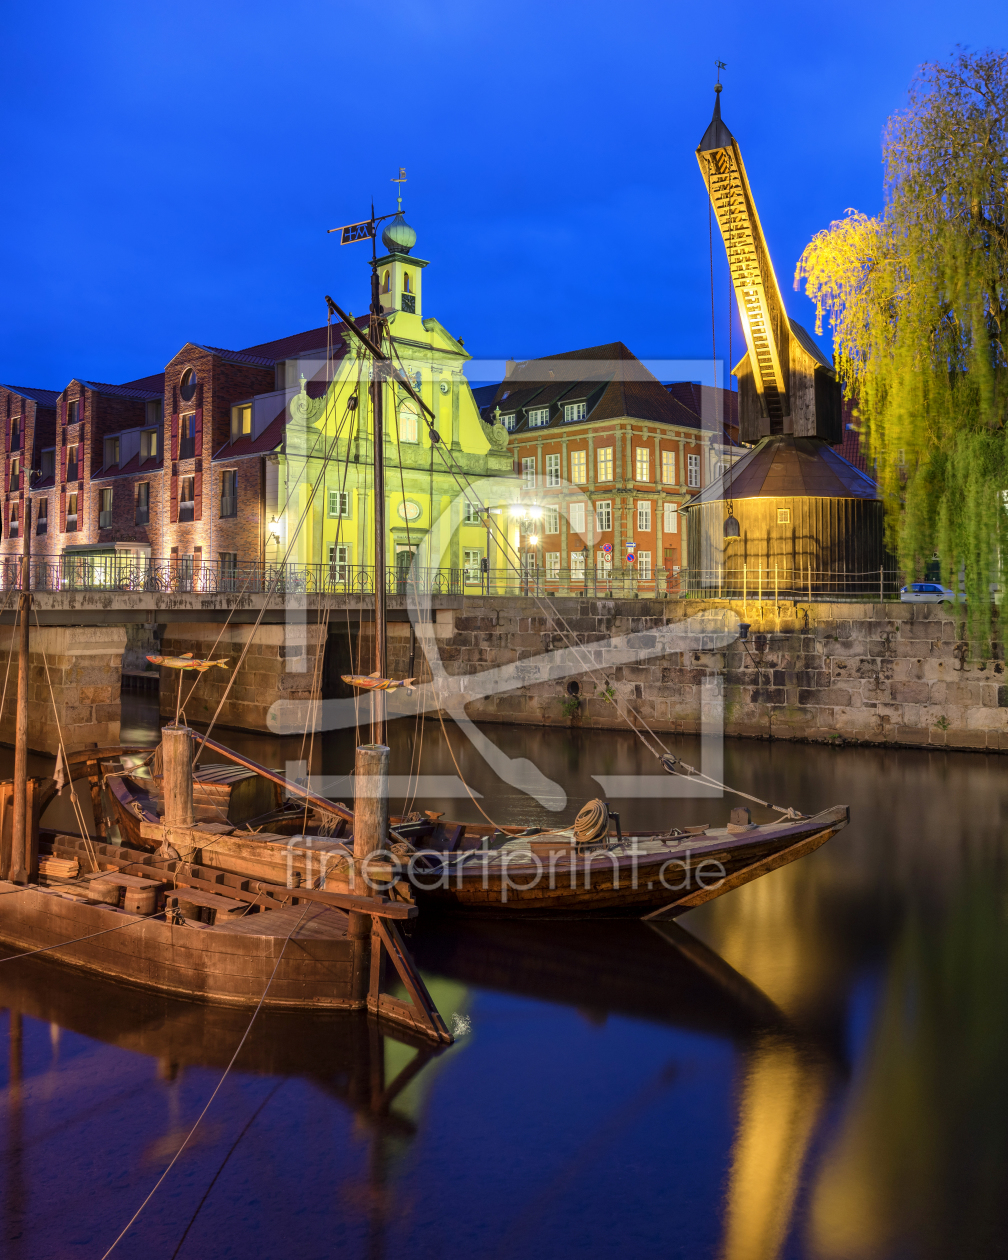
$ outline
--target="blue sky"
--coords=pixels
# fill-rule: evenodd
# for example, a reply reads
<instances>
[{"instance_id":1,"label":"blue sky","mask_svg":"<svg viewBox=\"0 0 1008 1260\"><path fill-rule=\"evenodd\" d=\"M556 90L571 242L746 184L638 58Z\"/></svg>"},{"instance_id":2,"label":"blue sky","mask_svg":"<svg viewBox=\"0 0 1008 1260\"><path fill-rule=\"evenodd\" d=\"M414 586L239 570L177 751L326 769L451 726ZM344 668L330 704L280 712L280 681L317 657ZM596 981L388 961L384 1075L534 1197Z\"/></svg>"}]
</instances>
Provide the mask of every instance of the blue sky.
<instances>
[{"instance_id":1,"label":"blue sky","mask_svg":"<svg viewBox=\"0 0 1008 1260\"><path fill-rule=\"evenodd\" d=\"M947 57L955 45L1004 47L1008 12L1003 3L691 4L373 3L112 4L0 5L5 72L0 118L6 186L0 209L0 381L59 389L73 376L119 382L159 370L186 340L239 348L325 322L324 293L359 313L367 306L367 246L342 247L324 229L365 216L373 193L379 211L394 206L393 173L406 166L405 209L419 237L414 252L428 261L423 305L476 355L526 357L620 339L642 356L697 358L711 351L711 302L706 199L693 152L712 114L715 57L726 61L723 117L739 140L791 315L812 326L812 305L790 288L795 262L808 238L851 205L873 213L881 203L880 134L920 62ZM715 225L715 313L720 356L728 337L727 271Z\"/></svg>"}]
</instances>

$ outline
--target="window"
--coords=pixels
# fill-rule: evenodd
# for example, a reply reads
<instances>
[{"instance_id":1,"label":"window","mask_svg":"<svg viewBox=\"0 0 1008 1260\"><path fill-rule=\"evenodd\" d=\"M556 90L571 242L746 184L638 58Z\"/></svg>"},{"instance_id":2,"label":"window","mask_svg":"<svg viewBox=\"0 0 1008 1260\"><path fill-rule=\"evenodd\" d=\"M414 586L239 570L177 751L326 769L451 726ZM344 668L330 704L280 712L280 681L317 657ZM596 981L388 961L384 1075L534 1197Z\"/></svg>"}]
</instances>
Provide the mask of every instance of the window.
<instances>
[{"instance_id":1,"label":"window","mask_svg":"<svg viewBox=\"0 0 1008 1260\"><path fill-rule=\"evenodd\" d=\"M183 373L181 379L179 392L181 397L184 402L191 402L195 396L198 380L195 370L191 368L187 368Z\"/></svg>"},{"instance_id":2,"label":"window","mask_svg":"<svg viewBox=\"0 0 1008 1260\"><path fill-rule=\"evenodd\" d=\"M9 538L13 539L19 537L19 504L15 502L10 506Z\"/></svg>"},{"instance_id":3,"label":"window","mask_svg":"<svg viewBox=\"0 0 1008 1260\"><path fill-rule=\"evenodd\" d=\"M182 522L194 520L194 477L183 477L181 481L179 512L178 520Z\"/></svg>"},{"instance_id":4,"label":"window","mask_svg":"<svg viewBox=\"0 0 1008 1260\"><path fill-rule=\"evenodd\" d=\"M181 590L187 591L192 590L194 566L194 558L190 555L184 555L179 558L176 571L178 583Z\"/></svg>"},{"instance_id":5,"label":"window","mask_svg":"<svg viewBox=\"0 0 1008 1260\"><path fill-rule=\"evenodd\" d=\"M36 531L38 535L47 534L48 516L48 500L43 498L36 501L37 506L36 525Z\"/></svg>"},{"instance_id":6,"label":"window","mask_svg":"<svg viewBox=\"0 0 1008 1260\"><path fill-rule=\"evenodd\" d=\"M348 569L350 565L351 549L349 544L329 546L330 581L345 583L348 579Z\"/></svg>"},{"instance_id":7,"label":"window","mask_svg":"<svg viewBox=\"0 0 1008 1260\"><path fill-rule=\"evenodd\" d=\"M512 413L510 414L503 415L500 417L502 425L510 432L514 431L516 423L516 414Z\"/></svg>"},{"instance_id":8,"label":"window","mask_svg":"<svg viewBox=\"0 0 1008 1260\"><path fill-rule=\"evenodd\" d=\"M104 439L104 454L103 463L105 468L109 468L113 466L118 466L119 462L120 444L120 438L117 436Z\"/></svg>"},{"instance_id":9,"label":"window","mask_svg":"<svg viewBox=\"0 0 1008 1260\"><path fill-rule=\"evenodd\" d=\"M251 435L252 419L252 403L234 405L231 410L231 439L232 443L243 437Z\"/></svg>"},{"instance_id":10,"label":"window","mask_svg":"<svg viewBox=\"0 0 1008 1260\"><path fill-rule=\"evenodd\" d=\"M583 581L585 574L585 555L583 550L576 550L570 552L570 575L572 581Z\"/></svg>"},{"instance_id":11,"label":"window","mask_svg":"<svg viewBox=\"0 0 1008 1260\"><path fill-rule=\"evenodd\" d=\"M66 526L67 532L74 532L77 528L78 502L78 497L77 493L72 493L67 496L67 509Z\"/></svg>"},{"instance_id":12,"label":"window","mask_svg":"<svg viewBox=\"0 0 1008 1260\"><path fill-rule=\"evenodd\" d=\"M549 408L530 410L528 416L529 428L542 427L547 426L549 419Z\"/></svg>"},{"instance_id":13,"label":"window","mask_svg":"<svg viewBox=\"0 0 1008 1260\"><path fill-rule=\"evenodd\" d=\"M463 504L463 515L462 519L464 524L481 524L481 509L479 504L470 502L467 499Z\"/></svg>"},{"instance_id":14,"label":"window","mask_svg":"<svg viewBox=\"0 0 1008 1260\"><path fill-rule=\"evenodd\" d=\"M671 450L662 450L661 454L662 468L662 482L667 485L675 485L675 452Z\"/></svg>"},{"instance_id":15,"label":"window","mask_svg":"<svg viewBox=\"0 0 1008 1260\"><path fill-rule=\"evenodd\" d=\"M600 532L606 532L612 530L611 509L611 501L600 501L596 503L596 518L597 530Z\"/></svg>"},{"instance_id":16,"label":"window","mask_svg":"<svg viewBox=\"0 0 1008 1260\"><path fill-rule=\"evenodd\" d=\"M544 534L550 534L559 534L559 509L555 506L547 506L544 512Z\"/></svg>"},{"instance_id":17,"label":"window","mask_svg":"<svg viewBox=\"0 0 1008 1260\"><path fill-rule=\"evenodd\" d=\"M665 533L678 533L678 503L666 502L664 505L664 514L663 527Z\"/></svg>"},{"instance_id":18,"label":"window","mask_svg":"<svg viewBox=\"0 0 1008 1260\"><path fill-rule=\"evenodd\" d=\"M536 485L536 460L534 456L532 457L526 457L522 459L522 478L525 489L535 489Z\"/></svg>"},{"instance_id":19,"label":"window","mask_svg":"<svg viewBox=\"0 0 1008 1260\"><path fill-rule=\"evenodd\" d=\"M222 475L222 486L220 512L222 518L237 517L237 470L225 470Z\"/></svg>"},{"instance_id":20,"label":"window","mask_svg":"<svg viewBox=\"0 0 1008 1260\"><path fill-rule=\"evenodd\" d=\"M68 445L67 452L67 463L66 480L72 482L78 481L78 444Z\"/></svg>"},{"instance_id":21,"label":"window","mask_svg":"<svg viewBox=\"0 0 1008 1260\"><path fill-rule=\"evenodd\" d=\"M17 493L20 489L20 458L15 456L10 459L10 479L9 488L11 493Z\"/></svg>"},{"instance_id":22,"label":"window","mask_svg":"<svg viewBox=\"0 0 1008 1260\"><path fill-rule=\"evenodd\" d=\"M150 482L140 483L137 487L137 494L135 518L136 525L144 525L149 524Z\"/></svg>"},{"instance_id":23,"label":"window","mask_svg":"<svg viewBox=\"0 0 1008 1260\"><path fill-rule=\"evenodd\" d=\"M68 403L67 414L67 424L70 425L77 423L79 414L79 404L77 399Z\"/></svg>"},{"instance_id":24,"label":"window","mask_svg":"<svg viewBox=\"0 0 1008 1260\"><path fill-rule=\"evenodd\" d=\"M464 579L467 584L481 583L481 551L477 549L465 549L463 558L464 562Z\"/></svg>"},{"instance_id":25,"label":"window","mask_svg":"<svg viewBox=\"0 0 1008 1260\"><path fill-rule=\"evenodd\" d=\"M571 470L571 480L573 484L580 485L585 484L587 480L586 468L587 452L583 451L573 451L570 456Z\"/></svg>"},{"instance_id":26,"label":"window","mask_svg":"<svg viewBox=\"0 0 1008 1260\"><path fill-rule=\"evenodd\" d=\"M687 456L687 483L690 488L698 488L700 484L700 459L698 455L691 454Z\"/></svg>"},{"instance_id":27,"label":"window","mask_svg":"<svg viewBox=\"0 0 1008 1260\"><path fill-rule=\"evenodd\" d=\"M637 553L638 577L643 580L650 580L652 575L651 567L652 555L651 551L641 551Z\"/></svg>"},{"instance_id":28,"label":"window","mask_svg":"<svg viewBox=\"0 0 1008 1260\"><path fill-rule=\"evenodd\" d=\"M145 422L147 426L154 427L160 426L162 422L162 399L156 399L147 401L145 410L146 418Z\"/></svg>"},{"instance_id":29,"label":"window","mask_svg":"<svg viewBox=\"0 0 1008 1260\"><path fill-rule=\"evenodd\" d=\"M183 460L193 458L195 454L195 413L189 413L181 417L181 427L179 453L179 459Z\"/></svg>"},{"instance_id":30,"label":"window","mask_svg":"<svg viewBox=\"0 0 1008 1260\"><path fill-rule=\"evenodd\" d=\"M612 565L612 553L599 550L596 554L596 568L597 572L601 577L611 573Z\"/></svg>"},{"instance_id":31,"label":"window","mask_svg":"<svg viewBox=\"0 0 1008 1260\"><path fill-rule=\"evenodd\" d=\"M555 580L559 578L561 556L560 552L547 552L545 555L545 560L546 578Z\"/></svg>"},{"instance_id":32,"label":"window","mask_svg":"<svg viewBox=\"0 0 1008 1260\"><path fill-rule=\"evenodd\" d=\"M44 450L41 454L41 477L43 480L54 477L55 465L55 450Z\"/></svg>"},{"instance_id":33,"label":"window","mask_svg":"<svg viewBox=\"0 0 1008 1260\"><path fill-rule=\"evenodd\" d=\"M99 528L104 529L110 528L112 524L112 488L108 488L99 490Z\"/></svg>"},{"instance_id":34,"label":"window","mask_svg":"<svg viewBox=\"0 0 1008 1260\"><path fill-rule=\"evenodd\" d=\"M328 517L333 518L350 518L350 497L349 492L334 490L328 490Z\"/></svg>"},{"instance_id":35,"label":"window","mask_svg":"<svg viewBox=\"0 0 1008 1260\"><path fill-rule=\"evenodd\" d=\"M635 452L636 474L636 480L642 482L650 482L650 449L646 447L636 447Z\"/></svg>"},{"instance_id":36,"label":"window","mask_svg":"<svg viewBox=\"0 0 1008 1260\"><path fill-rule=\"evenodd\" d=\"M411 278L408 271L404 271L403 276L403 293L408 294L412 292L411 285Z\"/></svg>"},{"instance_id":37,"label":"window","mask_svg":"<svg viewBox=\"0 0 1008 1260\"><path fill-rule=\"evenodd\" d=\"M400 408L399 415L399 438L401 442L418 443L418 417L415 407L410 403L403 403Z\"/></svg>"},{"instance_id":38,"label":"window","mask_svg":"<svg viewBox=\"0 0 1008 1260\"><path fill-rule=\"evenodd\" d=\"M386 269L383 274L381 292L386 293L390 293L390 270Z\"/></svg>"},{"instance_id":39,"label":"window","mask_svg":"<svg viewBox=\"0 0 1008 1260\"><path fill-rule=\"evenodd\" d=\"M579 534L584 534L585 530L585 506L584 502L574 502L569 505L568 517L571 530Z\"/></svg>"},{"instance_id":40,"label":"window","mask_svg":"<svg viewBox=\"0 0 1008 1260\"><path fill-rule=\"evenodd\" d=\"M561 481L560 470L560 454L548 454L546 457L546 483L547 487L552 488L559 487Z\"/></svg>"},{"instance_id":41,"label":"window","mask_svg":"<svg viewBox=\"0 0 1008 1260\"><path fill-rule=\"evenodd\" d=\"M790 508L777 508L777 523L786 525L790 523Z\"/></svg>"},{"instance_id":42,"label":"window","mask_svg":"<svg viewBox=\"0 0 1008 1260\"><path fill-rule=\"evenodd\" d=\"M584 420L586 416L586 402L578 402L574 403L566 404L564 410L564 417L565 423Z\"/></svg>"},{"instance_id":43,"label":"window","mask_svg":"<svg viewBox=\"0 0 1008 1260\"><path fill-rule=\"evenodd\" d=\"M219 576L220 590L235 591L238 585L237 578L237 553L231 552L218 553L220 572Z\"/></svg>"},{"instance_id":44,"label":"window","mask_svg":"<svg viewBox=\"0 0 1008 1260\"><path fill-rule=\"evenodd\" d=\"M638 531L650 532L651 528L652 504L648 501L640 501L637 505L637 527Z\"/></svg>"},{"instance_id":45,"label":"window","mask_svg":"<svg viewBox=\"0 0 1008 1260\"><path fill-rule=\"evenodd\" d=\"M596 452L597 460L597 480L600 482L611 482L613 479L613 447L606 447L604 448L598 448Z\"/></svg>"},{"instance_id":46,"label":"window","mask_svg":"<svg viewBox=\"0 0 1008 1260\"><path fill-rule=\"evenodd\" d=\"M11 419L11 429L10 450L20 449L20 416L16 416Z\"/></svg>"},{"instance_id":47,"label":"window","mask_svg":"<svg viewBox=\"0 0 1008 1260\"><path fill-rule=\"evenodd\" d=\"M158 448L158 433L156 429L152 429L141 432L140 447L140 458L142 462L148 459L156 459Z\"/></svg>"}]
</instances>

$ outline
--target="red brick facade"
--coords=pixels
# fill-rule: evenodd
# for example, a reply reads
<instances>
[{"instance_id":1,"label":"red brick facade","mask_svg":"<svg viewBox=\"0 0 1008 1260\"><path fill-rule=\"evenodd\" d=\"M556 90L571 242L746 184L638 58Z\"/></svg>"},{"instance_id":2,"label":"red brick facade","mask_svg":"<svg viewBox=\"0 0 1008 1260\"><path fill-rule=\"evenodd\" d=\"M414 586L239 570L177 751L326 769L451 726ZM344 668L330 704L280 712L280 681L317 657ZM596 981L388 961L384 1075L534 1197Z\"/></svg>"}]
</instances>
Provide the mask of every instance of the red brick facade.
<instances>
[{"instance_id":1,"label":"red brick facade","mask_svg":"<svg viewBox=\"0 0 1008 1260\"><path fill-rule=\"evenodd\" d=\"M0 386L0 426L3 432L2 492L0 496L2 507L0 538L0 558L7 559L22 555L24 543L26 488L31 480L32 522L31 550L33 555L46 552L47 534L38 535L38 503L45 502L43 531L51 525L51 491L54 481L50 476L44 481L31 473L41 471L42 450L53 445L55 437L57 395L51 391ZM12 490L12 472L17 467L17 488ZM15 536L11 536L13 515L17 522Z\"/></svg>"}]
</instances>

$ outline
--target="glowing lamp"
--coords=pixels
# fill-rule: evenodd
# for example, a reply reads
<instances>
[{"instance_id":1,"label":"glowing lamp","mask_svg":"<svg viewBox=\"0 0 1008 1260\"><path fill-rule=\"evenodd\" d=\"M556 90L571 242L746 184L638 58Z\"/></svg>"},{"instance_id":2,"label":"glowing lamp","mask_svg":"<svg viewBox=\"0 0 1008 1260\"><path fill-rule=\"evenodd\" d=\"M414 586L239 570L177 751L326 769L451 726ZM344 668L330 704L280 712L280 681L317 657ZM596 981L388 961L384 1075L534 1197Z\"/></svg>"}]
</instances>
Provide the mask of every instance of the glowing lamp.
<instances>
[{"instance_id":1,"label":"glowing lamp","mask_svg":"<svg viewBox=\"0 0 1008 1260\"><path fill-rule=\"evenodd\" d=\"M273 515L268 527L269 534L274 542L279 542L280 538L280 526L275 517Z\"/></svg>"}]
</instances>

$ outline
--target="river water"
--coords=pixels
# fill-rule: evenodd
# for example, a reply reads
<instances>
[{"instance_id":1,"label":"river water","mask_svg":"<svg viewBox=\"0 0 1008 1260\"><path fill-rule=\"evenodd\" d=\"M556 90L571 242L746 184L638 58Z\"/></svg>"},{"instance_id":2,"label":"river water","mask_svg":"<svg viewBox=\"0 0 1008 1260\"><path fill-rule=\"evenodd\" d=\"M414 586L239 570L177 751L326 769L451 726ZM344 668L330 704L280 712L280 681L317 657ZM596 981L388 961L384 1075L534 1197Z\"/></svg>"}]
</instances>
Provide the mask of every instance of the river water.
<instances>
[{"instance_id":1,"label":"river water","mask_svg":"<svg viewBox=\"0 0 1008 1260\"><path fill-rule=\"evenodd\" d=\"M663 932L633 921L520 926L418 924L410 941L441 1012L460 1035L441 1055L374 1033L365 1018L260 1016L195 1135L113 1254L119 1256L533 1256L834 1257L1003 1256L1008 1235L1008 777L1004 758L929 751L884 751L727 741L724 780L758 796L807 811L849 802L851 826L814 854L684 916ZM0 1255L101 1257L148 1195L215 1089L249 1021L247 1016L104 985L38 959L0 962ZM508 758L529 758L567 797L558 815L503 784L460 730L402 721L391 728L392 766L405 793L419 761L422 801L463 819L479 817L458 772L494 821L569 819L607 776L628 776L614 800L626 827L724 821L733 801L652 797L655 761L632 735L482 728ZM309 769L338 794L352 755L354 731L315 743ZM300 741L225 734L226 740L273 766L308 761ZM123 740L156 738L156 709L142 698L124 698ZM711 750L677 739L675 751L694 763ZM0 749L0 772L10 774L10 751Z\"/></svg>"}]
</instances>

